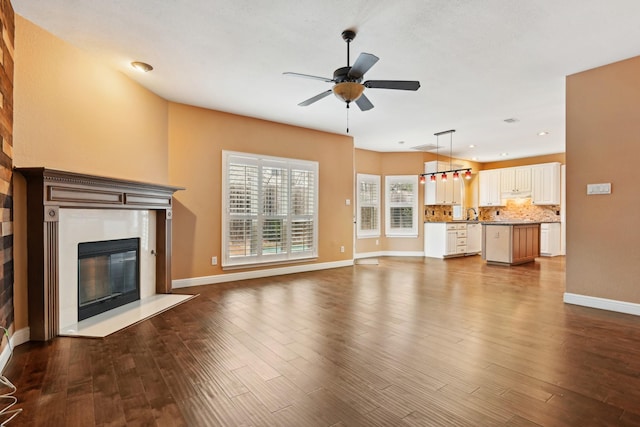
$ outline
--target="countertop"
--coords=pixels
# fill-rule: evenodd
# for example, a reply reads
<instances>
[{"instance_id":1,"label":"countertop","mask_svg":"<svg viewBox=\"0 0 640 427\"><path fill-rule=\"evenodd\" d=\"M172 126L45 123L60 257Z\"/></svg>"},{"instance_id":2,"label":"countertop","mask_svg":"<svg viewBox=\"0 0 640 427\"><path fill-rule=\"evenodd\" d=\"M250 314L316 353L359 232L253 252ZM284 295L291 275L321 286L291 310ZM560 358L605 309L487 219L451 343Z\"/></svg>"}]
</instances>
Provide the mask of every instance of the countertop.
<instances>
[{"instance_id":1,"label":"countertop","mask_svg":"<svg viewBox=\"0 0 640 427\"><path fill-rule=\"evenodd\" d=\"M481 222L482 225L503 226L507 226L528 225L536 224L538 225L544 222L542 221L522 221L512 220L510 221L493 221Z\"/></svg>"},{"instance_id":2,"label":"countertop","mask_svg":"<svg viewBox=\"0 0 640 427\"><path fill-rule=\"evenodd\" d=\"M511 225L532 224L555 223L560 223L560 221L545 221L523 220L516 220L494 221L468 220L456 220L452 221L424 221L425 225L427 223L465 223L491 225Z\"/></svg>"}]
</instances>

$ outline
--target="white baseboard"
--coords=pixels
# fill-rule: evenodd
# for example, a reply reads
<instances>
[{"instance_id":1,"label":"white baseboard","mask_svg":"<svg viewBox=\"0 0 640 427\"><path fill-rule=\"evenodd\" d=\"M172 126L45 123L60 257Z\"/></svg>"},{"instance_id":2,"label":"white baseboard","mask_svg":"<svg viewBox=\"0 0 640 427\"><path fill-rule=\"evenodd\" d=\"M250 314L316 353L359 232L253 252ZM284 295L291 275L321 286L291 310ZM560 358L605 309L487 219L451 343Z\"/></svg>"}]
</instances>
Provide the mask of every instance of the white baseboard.
<instances>
[{"instance_id":1,"label":"white baseboard","mask_svg":"<svg viewBox=\"0 0 640 427\"><path fill-rule=\"evenodd\" d=\"M371 258L380 257L384 256L384 252L380 251L375 251L377 252L370 252L360 253L354 254L354 259Z\"/></svg>"},{"instance_id":2,"label":"white baseboard","mask_svg":"<svg viewBox=\"0 0 640 427\"><path fill-rule=\"evenodd\" d=\"M616 300L602 298L583 295L570 293L564 293L563 301L566 303L599 309L635 315L640 316L640 304Z\"/></svg>"},{"instance_id":3,"label":"white baseboard","mask_svg":"<svg viewBox=\"0 0 640 427\"><path fill-rule=\"evenodd\" d=\"M343 267L349 266L353 266L354 262L351 258L350 260L312 264L303 264L290 266L286 267L256 270L200 277L183 279L178 279L172 280L172 288L182 288L187 287L222 283L226 282L250 279L276 276L280 275L313 271Z\"/></svg>"},{"instance_id":4,"label":"white baseboard","mask_svg":"<svg viewBox=\"0 0 640 427\"><path fill-rule=\"evenodd\" d=\"M376 252L372 252L358 253L354 255L354 259L368 258L377 257L391 256L398 257L424 257L424 251L378 251Z\"/></svg>"},{"instance_id":5,"label":"white baseboard","mask_svg":"<svg viewBox=\"0 0 640 427\"><path fill-rule=\"evenodd\" d=\"M10 338L10 343L12 348L27 342L30 340L30 328L28 327L20 330L13 334ZM9 345L6 345L3 350L0 354L0 372L4 371L4 369L10 358L11 354L11 349Z\"/></svg>"}]
</instances>

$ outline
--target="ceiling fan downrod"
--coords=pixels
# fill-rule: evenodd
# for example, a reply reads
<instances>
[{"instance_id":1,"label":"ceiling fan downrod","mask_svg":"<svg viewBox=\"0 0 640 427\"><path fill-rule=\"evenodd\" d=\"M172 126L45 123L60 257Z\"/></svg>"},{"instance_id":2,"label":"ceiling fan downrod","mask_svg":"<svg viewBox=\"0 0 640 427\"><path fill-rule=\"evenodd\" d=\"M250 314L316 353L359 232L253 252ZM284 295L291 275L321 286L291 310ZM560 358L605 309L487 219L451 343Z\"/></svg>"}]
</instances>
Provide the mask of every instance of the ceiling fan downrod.
<instances>
[{"instance_id":1,"label":"ceiling fan downrod","mask_svg":"<svg viewBox=\"0 0 640 427\"><path fill-rule=\"evenodd\" d=\"M350 67L350 42L355 39L356 33L352 30L346 30L342 32L342 36L343 40L347 43L347 67Z\"/></svg>"}]
</instances>

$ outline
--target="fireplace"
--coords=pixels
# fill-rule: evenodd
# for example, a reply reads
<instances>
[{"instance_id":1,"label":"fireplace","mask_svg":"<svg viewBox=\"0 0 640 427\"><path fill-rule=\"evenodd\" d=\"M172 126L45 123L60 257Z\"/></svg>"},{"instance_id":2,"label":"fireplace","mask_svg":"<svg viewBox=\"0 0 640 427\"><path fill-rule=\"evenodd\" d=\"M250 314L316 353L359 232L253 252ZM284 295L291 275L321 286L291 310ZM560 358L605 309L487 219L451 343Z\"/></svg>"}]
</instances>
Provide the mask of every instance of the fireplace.
<instances>
[{"instance_id":1,"label":"fireplace","mask_svg":"<svg viewBox=\"0 0 640 427\"><path fill-rule=\"evenodd\" d=\"M139 238L113 240L78 243L78 322L112 309L140 299L140 273L139 260L140 242Z\"/></svg>"},{"instance_id":2,"label":"fireplace","mask_svg":"<svg viewBox=\"0 0 640 427\"><path fill-rule=\"evenodd\" d=\"M135 304L154 299L158 295L171 293L171 241L173 193L184 188L41 168L16 168L27 180L27 244L29 265L28 284L30 340L48 341L61 334L68 335L68 326L77 323L86 313L80 314L85 305L91 307L83 323L110 316L121 308L108 309L97 317L93 311L107 300L118 301L122 298L120 294L139 295ZM126 239L138 240L137 249L116 248L121 255L112 255L112 248L97 256L95 260L82 260L80 244L86 242L120 241ZM129 285L116 284L114 291L104 291L105 284L112 281L104 278L108 258L122 261L119 267L110 267L114 276L137 276L138 290L131 293ZM78 283L91 270L102 270L102 279L87 279L95 283L81 292ZM136 267L132 266L130 250L136 251ZM90 245L88 253L103 251Z\"/></svg>"}]
</instances>

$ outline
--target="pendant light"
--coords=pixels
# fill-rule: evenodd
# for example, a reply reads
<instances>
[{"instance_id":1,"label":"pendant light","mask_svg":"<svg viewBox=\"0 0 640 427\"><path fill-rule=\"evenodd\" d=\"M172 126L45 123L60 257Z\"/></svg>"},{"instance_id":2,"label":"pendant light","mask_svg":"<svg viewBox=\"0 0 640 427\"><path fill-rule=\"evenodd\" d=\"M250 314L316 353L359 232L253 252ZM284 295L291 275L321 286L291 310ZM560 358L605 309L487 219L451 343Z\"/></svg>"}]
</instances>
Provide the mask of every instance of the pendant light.
<instances>
[{"instance_id":1,"label":"pendant light","mask_svg":"<svg viewBox=\"0 0 640 427\"><path fill-rule=\"evenodd\" d=\"M464 171L464 179L468 180L472 179L471 168L453 169L452 158L452 136L455 131L455 129L434 133L437 139L436 146L436 171L434 172L424 173L419 175L419 182L423 185L426 181L426 176L429 175L429 181L433 183L437 182L437 175L440 175L441 182L446 182L448 178L447 174L451 172L453 180L456 181L460 179L460 172ZM439 135L450 134L449 169L450 170L439 172Z\"/></svg>"}]
</instances>

